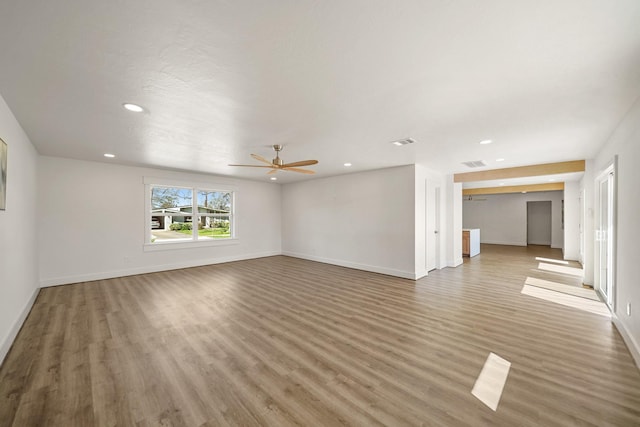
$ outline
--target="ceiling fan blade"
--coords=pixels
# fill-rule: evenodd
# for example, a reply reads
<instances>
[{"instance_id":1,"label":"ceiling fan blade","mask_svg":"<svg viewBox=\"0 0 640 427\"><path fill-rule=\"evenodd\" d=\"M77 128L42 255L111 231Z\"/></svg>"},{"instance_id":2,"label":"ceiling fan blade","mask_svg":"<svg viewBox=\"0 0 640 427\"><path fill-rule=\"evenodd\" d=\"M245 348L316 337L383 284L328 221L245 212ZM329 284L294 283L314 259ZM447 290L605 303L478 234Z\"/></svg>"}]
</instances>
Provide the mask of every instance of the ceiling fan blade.
<instances>
[{"instance_id":1,"label":"ceiling fan blade","mask_svg":"<svg viewBox=\"0 0 640 427\"><path fill-rule=\"evenodd\" d=\"M278 169L275 168L270 171L266 173L268 174L273 174L277 173Z\"/></svg>"},{"instance_id":2,"label":"ceiling fan blade","mask_svg":"<svg viewBox=\"0 0 640 427\"><path fill-rule=\"evenodd\" d=\"M282 165L282 167L291 167L308 166L317 164L319 162L316 160L304 160L306 161L301 161L289 163Z\"/></svg>"},{"instance_id":3,"label":"ceiling fan blade","mask_svg":"<svg viewBox=\"0 0 640 427\"><path fill-rule=\"evenodd\" d=\"M230 164L227 166L231 166L248 167L266 168L273 168L273 166L254 165L250 165L236 164Z\"/></svg>"},{"instance_id":4,"label":"ceiling fan blade","mask_svg":"<svg viewBox=\"0 0 640 427\"><path fill-rule=\"evenodd\" d=\"M263 157L256 154L251 154L251 158L252 157L257 160L267 164L269 165L273 165L271 161L268 160Z\"/></svg>"},{"instance_id":5,"label":"ceiling fan blade","mask_svg":"<svg viewBox=\"0 0 640 427\"><path fill-rule=\"evenodd\" d=\"M281 169L289 171L307 174L315 174L315 172L311 170L296 168L288 167L284 167L284 165Z\"/></svg>"}]
</instances>

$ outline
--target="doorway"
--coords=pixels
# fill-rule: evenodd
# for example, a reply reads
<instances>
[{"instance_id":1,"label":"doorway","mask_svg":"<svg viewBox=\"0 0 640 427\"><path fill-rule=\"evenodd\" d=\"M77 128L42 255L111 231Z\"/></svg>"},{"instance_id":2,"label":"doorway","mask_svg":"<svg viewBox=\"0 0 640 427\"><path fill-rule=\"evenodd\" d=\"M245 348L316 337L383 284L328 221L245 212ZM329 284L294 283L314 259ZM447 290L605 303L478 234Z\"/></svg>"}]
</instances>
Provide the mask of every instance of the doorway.
<instances>
[{"instance_id":1,"label":"doorway","mask_svg":"<svg viewBox=\"0 0 640 427\"><path fill-rule=\"evenodd\" d=\"M552 205L551 201L527 201L527 245L538 245L551 246L552 240Z\"/></svg>"},{"instance_id":2,"label":"doorway","mask_svg":"<svg viewBox=\"0 0 640 427\"><path fill-rule=\"evenodd\" d=\"M595 183L596 187L597 201L596 209L595 256L595 281L596 289L601 295L611 310L614 311L615 291L615 230L616 200L615 159L614 162L598 176Z\"/></svg>"}]
</instances>

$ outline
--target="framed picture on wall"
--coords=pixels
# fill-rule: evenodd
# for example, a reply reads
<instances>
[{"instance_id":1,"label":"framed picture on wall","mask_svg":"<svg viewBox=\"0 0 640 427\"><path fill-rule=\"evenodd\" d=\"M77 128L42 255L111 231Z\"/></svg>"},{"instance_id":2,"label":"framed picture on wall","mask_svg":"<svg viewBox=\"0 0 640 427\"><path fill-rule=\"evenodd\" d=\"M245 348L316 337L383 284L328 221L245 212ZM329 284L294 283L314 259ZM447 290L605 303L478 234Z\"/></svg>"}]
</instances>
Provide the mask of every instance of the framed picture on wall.
<instances>
[{"instance_id":1,"label":"framed picture on wall","mask_svg":"<svg viewBox=\"0 0 640 427\"><path fill-rule=\"evenodd\" d=\"M6 193L7 171L7 144L0 138L0 210L5 210L6 206Z\"/></svg>"}]
</instances>

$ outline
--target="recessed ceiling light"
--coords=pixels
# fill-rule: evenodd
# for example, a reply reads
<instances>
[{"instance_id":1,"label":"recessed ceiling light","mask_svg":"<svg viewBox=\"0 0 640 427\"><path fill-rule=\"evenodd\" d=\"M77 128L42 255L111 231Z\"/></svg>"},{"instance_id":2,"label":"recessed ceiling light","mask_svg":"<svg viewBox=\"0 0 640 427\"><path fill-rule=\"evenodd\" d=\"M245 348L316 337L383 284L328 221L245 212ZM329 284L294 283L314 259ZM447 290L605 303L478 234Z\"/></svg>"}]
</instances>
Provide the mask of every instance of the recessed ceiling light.
<instances>
[{"instance_id":1,"label":"recessed ceiling light","mask_svg":"<svg viewBox=\"0 0 640 427\"><path fill-rule=\"evenodd\" d=\"M496 159L496 162L501 162L505 160L504 158L500 158Z\"/></svg>"},{"instance_id":2,"label":"recessed ceiling light","mask_svg":"<svg viewBox=\"0 0 640 427\"><path fill-rule=\"evenodd\" d=\"M277 177L270 177L270 180L275 181L277 180Z\"/></svg>"},{"instance_id":3,"label":"recessed ceiling light","mask_svg":"<svg viewBox=\"0 0 640 427\"><path fill-rule=\"evenodd\" d=\"M104 157L111 158L115 158L115 155L110 153L106 153L105 152Z\"/></svg>"},{"instance_id":4,"label":"recessed ceiling light","mask_svg":"<svg viewBox=\"0 0 640 427\"><path fill-rule=\"evenodd\" d=\"M488 139L486 140L484 140L480 141L480 144L485 145L490 144L494 141Z\"/></svg>"},{"instance_id":5,"label":"recessed ceiling light","mask_svg":"<svg viewBox=\"0 0 640 427\"><path fill-rule=\"evenodd\" d=\"M526 194L528 192L526 191L522 191L522 194Z\"/></svg>"},{"instance_id":6,"label":"recessed ceiling light","mask_svg":"<svg viewBox=\"0 0 640 427\"><path fill-rule=\"evenodd\" d=\"M124 103L123 106L126 109L133 112L141 112L145 111L144 108L138 105L130 103Z\"/></svg>"},{"instance_id":7,"label":"recessed ceiling light","mask_svg":"<svg viewBox=\"0 0 640 427\"><path fill-rule=\"evenodd\" d=\"M501 183L498 185L503 186L505 185L505 183Z\"/></svg>"},{"instance_id":8,"label":"recessed ceiling light","mask_svg":"<svg viewBox=\"0 0 640 427\"><path fill-rule=\"evenodd\" d=\"M397 146L401 146L415 143L415 140L411 138L405 138L407 139L399 140L391 142L391 144Z\"/></svg>"},{"instance_id":9,"label":"recessed ceiling light","mask_svg":"<svg viewBox=\"0 0 640 427\"><path fill-rule=\"evenodd\" d=\"M344 163L345 168L346 167L349 167L353 165L350 163Z\"/></svg>"}]
</instances>

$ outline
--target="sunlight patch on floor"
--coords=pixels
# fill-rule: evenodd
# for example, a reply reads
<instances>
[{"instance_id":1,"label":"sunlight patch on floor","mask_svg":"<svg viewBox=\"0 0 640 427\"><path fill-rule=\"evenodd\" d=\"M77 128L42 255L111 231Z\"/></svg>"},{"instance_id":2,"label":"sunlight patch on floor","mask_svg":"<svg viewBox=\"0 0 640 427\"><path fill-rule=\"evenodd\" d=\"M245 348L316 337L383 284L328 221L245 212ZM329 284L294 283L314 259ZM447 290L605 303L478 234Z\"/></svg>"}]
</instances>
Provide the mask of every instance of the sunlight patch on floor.
<instances>
[{"instance_id":1,"label":"sunlight patch on floor","mask_svg":"<svg viewBox=\"0 0 640 427\"><path fill-rule=\"evenodd\" d=\"M596 293L593 289L587 289L575 286L568 285L560 283L531 277L526 277L525 284L559 292L572 295L579 297L586 298L596 301L600 301Z\"/></svg>"},{"instance_id":2,"label":"sunlight patch on floor","mask_svg":"<svg viewBox=\"0 0 640 427\"><path fill-rule=\"evenodd\" d=\"M507 379L511 364L510 362L493 353L490 353L475 383L471 393L483 403L494 411L496 411Z\"/></svg>"},{"instance_id":3,"label":"sunlight patch on floor","mask_svg":"<svg viewBox=\"0 0 640 427\"><path fill-rule=\"evenodd\" d=\"M611 317L608 307L602 302L566 294L551 290L525 284L521 292L523 294L555 303L574 308L589 312L606 317Z\"/></svg>"},{"instance_id":4,"label":"sunlight patch on floor","mask_svg":"<svg viewBox=\"0 0 640 427\"><path fill-rule=\"evenodd\" d=\"M583 278L583 270L579 268L570 267L540 262L538 266L538 270L548 271L565 274L573 276Z\"/></svg>"},{"instance_id":5,"label":"sunlight patch on floor","mask_svg":"<svg viewBox=\"0 0 640 427\"><path fill-rule=\"evenodd\" d=\"M569 263L568 261L552 259L549 258L539 257L534 258L538 261L552 262L553 263L568 265Z\"/></svg>"}]
</instances>

